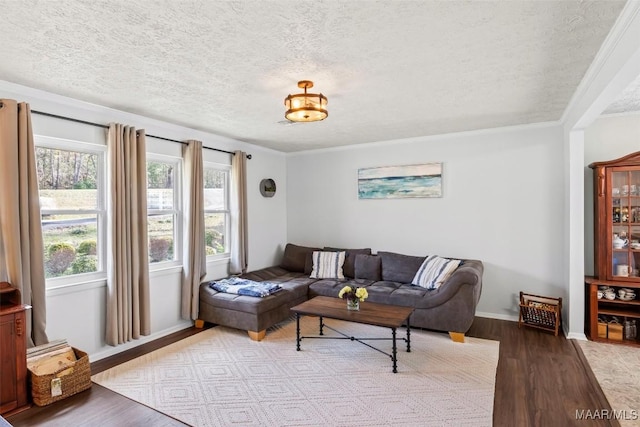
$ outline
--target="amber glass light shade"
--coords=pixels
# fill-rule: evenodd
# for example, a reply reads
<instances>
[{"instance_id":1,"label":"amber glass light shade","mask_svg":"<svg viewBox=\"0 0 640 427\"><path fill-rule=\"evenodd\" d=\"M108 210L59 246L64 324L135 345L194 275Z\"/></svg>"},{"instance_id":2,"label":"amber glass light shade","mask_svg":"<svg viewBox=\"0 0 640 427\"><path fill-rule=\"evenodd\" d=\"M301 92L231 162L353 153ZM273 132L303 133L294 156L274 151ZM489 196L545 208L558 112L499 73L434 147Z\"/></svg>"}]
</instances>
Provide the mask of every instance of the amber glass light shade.
<instances>
[{"instance_id":1,"label":"amber glass light shade","mask_svg":"<svg viewBox=\"0 0 640 427\"><path fill-rule=\"evenodd\" d=\"M285 118L294 122L310 122L323 120L328 116L328 112L326 108L327 104L327 99L324 95L308 93L306 89L313 87L313 82L305 80L298 82L298 87L304 88L304 93L289 95L286 97L284 103L287 109L285 114Z\"/></svg>"}]
</instances>

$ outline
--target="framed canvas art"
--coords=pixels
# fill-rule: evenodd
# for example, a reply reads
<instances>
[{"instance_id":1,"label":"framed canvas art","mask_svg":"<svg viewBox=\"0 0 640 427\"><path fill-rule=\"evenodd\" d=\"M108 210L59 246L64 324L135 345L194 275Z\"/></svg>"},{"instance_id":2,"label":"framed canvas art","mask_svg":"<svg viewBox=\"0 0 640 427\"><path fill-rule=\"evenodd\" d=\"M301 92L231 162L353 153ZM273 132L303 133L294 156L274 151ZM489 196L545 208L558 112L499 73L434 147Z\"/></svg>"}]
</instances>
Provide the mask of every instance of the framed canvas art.
<instances>
[{"instance_id":1,"label":"framed canvas art","mask_svg":"<svg viewBox=\"0 0 640 427\"><path fill-rule=\"evenodd\" d=\"M423 198L442 197L442 163L425 163L427 164L365 168L358 169L358 191L359 199L383 199L406 198Z\"/></svg>"}]
</instances>

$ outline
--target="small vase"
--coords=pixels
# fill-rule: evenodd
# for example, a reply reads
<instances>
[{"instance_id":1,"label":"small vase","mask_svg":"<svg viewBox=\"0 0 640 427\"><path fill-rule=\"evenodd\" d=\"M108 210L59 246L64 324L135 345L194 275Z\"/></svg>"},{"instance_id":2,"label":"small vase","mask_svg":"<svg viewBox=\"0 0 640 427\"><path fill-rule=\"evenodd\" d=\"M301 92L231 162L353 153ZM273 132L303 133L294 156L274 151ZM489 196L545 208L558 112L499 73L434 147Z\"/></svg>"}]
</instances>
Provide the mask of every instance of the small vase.
<instances>
[{"instance_id":1,"label":"small vase","mask_svg":"<svg viewBox=\"0 0 640 427\"><path fill-rule=\"evenodd\" d=\"M359 311L359 304L360 300L357 298L351 298L353 299L348 299L346 300L347 304L347 309L350 310L355 311Z\"/></svg>"}]
</instances>

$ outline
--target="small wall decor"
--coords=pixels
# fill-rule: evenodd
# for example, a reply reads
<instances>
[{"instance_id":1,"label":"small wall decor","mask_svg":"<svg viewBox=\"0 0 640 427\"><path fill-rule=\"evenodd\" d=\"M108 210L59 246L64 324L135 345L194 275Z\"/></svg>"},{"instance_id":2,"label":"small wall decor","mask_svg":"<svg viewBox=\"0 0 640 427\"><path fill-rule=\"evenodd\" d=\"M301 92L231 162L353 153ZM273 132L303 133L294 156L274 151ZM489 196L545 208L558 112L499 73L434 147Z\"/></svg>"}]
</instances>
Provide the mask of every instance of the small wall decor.
<instances>
[{"instance_id":1,"label":"small wall decor","mask_svg":"<svg viewBox=\"0 0 640 427\"><path fill-rule=\"evenodd\" d=\"M419 198L442 197L442 163L428 163L416 165L392 166L369 168L362 168L358 170L358 191L359 199Z\"/></svg>"},{"instance_id":2,"label":"small wall decor","mask_svg":"<svg viewBox=\"0 0 640 427\"><path fill-rule=\"evenodd\" d=\"M260 193L265 197L272 197L275 195L276 191L276 184L274 180L269 178L261 180L260 185Z\"/></svg>"}]
</instances>

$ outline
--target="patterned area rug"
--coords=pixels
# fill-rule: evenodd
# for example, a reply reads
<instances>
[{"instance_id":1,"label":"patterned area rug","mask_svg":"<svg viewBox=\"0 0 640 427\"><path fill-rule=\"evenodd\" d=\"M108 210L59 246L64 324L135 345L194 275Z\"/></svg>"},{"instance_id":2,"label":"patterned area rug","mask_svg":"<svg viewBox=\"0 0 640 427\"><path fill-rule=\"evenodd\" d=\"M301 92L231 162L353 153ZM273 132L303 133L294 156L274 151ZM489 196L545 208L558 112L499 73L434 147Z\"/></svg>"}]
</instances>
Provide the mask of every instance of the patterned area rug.
<instances>
[{"instance_id":1,"label":"patterned area rug","mask_svg":"<svg viewBox=\"0 0 640 427\"><path fill-rule=\"evenodd\" d=\"M416 330L411 333L411 352L407 354L405 343L399 341L398 373L394 374L390 357L351 340L303 339L299 353L295 348L295 321L289 320L269 330L262 342L251 341L245 332L222 327L213 328L93 376L93 381L114 391L194 426L389 426L393 425L436 426L491 426L499 342L473 338L462 344L452 342L448 335ZM350 335L386 338L391 337L389 329L327 319L327 324ZM302 335L316 335L318 327L318 318L301 318ZM369 343L387 352L391 351L391 341L369 341ZM325 336L339 336L333 332L325 330ZM402 328L398 336L405 336Z\"/></svg>"},{"instance_id":2,"label":"patterned area rug","mask_svg":"<svg viewBox=\"0 0 640 427\"><path fill-rule=\"evenodd\" d=\"M615 411L622 411L623 416L619 420L622 427L640 426L640 419L636 418L640 415L640 394L637 389L640 382L640 350L636 347L579 340L579 344L611 407Z\"/></svg>"}]
</instances>

